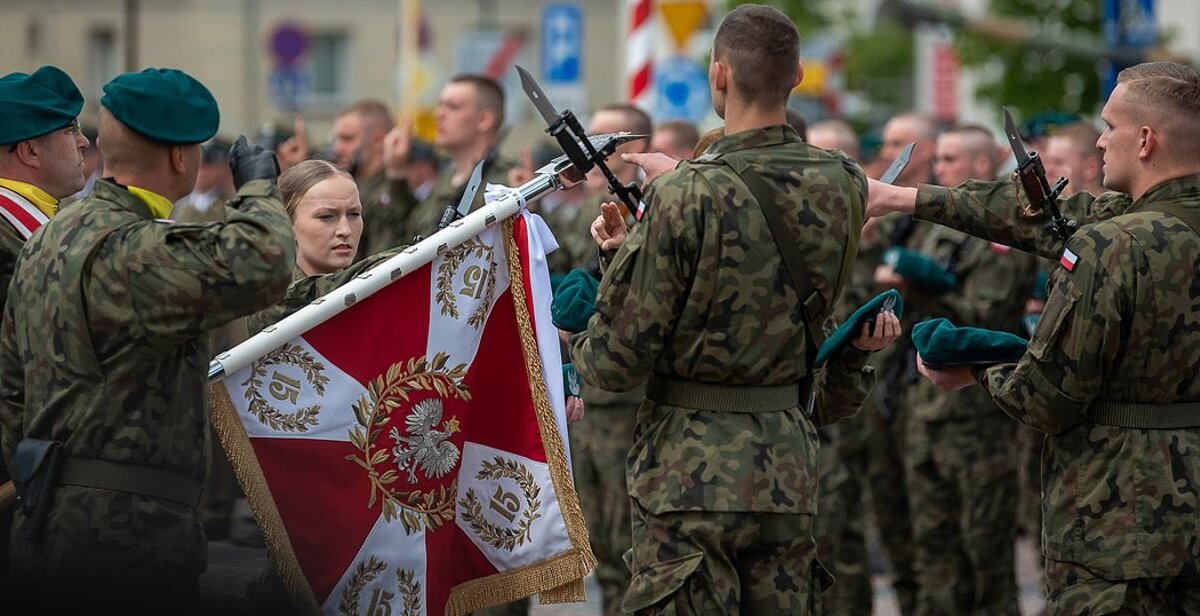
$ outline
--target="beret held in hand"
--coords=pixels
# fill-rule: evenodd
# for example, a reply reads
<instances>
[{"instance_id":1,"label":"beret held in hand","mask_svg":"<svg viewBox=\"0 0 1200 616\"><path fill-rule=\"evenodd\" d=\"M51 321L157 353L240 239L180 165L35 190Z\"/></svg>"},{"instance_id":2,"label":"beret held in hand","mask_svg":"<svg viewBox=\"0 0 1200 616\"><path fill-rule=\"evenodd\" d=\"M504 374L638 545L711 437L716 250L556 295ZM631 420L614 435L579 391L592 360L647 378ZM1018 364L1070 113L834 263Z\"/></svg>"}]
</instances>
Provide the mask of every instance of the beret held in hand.
<instances>
[{"instance_id":1,"label":"beret held in hand","mask_svg":"<svg viewBox=\"0 0 1200 616\"><path fill-rule=\"evenodd\" d=\"M843 346L859 336L863 325L867 320L876 316L882 309L894 312L898 318L903 316L903 300L901 295L898 291L891 289L880 294L865 303L851 314L840 326L835 329L818 350L814 365L819 366L840 350Z\"/></svg>"},{"instance_id":2,"label":"beret held in hand","mask_svg":"<svg viewBox=\"0 0 1200 616\"><path fill-rule=\"evenodd\" d=\"M948 319L940 318L922 322L915 325L912 332L912 340L924 363L931 367L961 365L988 365L1018 361L1025 352L1028 341L1011 333L970 327L956 327Z\"/></svg>"},{"instance_id":3,"label":"beret held in hand","mask_svg":"<svg viewBox=\"0 0 1200 616\"><path fill-rule=\"evenodd\" d=\"M574 269L563 278L554 294L552 305L552 320L554 325L560 329L574 333L583 332L587 327L587 323L594 311L598 291L599 281L584 269Z\"/></svg>"}]
</instances>

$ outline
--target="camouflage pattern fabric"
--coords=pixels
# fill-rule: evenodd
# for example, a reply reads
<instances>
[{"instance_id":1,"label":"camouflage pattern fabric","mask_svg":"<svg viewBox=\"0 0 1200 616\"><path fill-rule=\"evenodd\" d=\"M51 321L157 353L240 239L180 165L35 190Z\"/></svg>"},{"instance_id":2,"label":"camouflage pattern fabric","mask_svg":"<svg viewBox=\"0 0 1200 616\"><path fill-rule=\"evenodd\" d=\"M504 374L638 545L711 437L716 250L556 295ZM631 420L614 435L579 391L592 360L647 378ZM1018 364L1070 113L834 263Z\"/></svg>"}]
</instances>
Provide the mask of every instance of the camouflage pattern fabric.
<instances>
[{"instance_id":1,"label":"camouflage pattern fabric","mask_svg":"<svg viewBox=\"0 0 1200 616\"><path fill-rule=\"evenodd\" d=\"M208 465L208 420L205 393L209 355L208 335L214 328L273 303L285 292L296 245L276 187L264 181L249 182L234 199L225 224L185 225L154 221L144 202L117 185L101 180L90 197L64 210L23 248L0 332L0 419L4 426L3 454L10 465L17 440L28 437L60 441L68 457L154 468L203 482ZM206 563L206 543L195 508L142 495L73 486L58 487L40 545L25 540L26 517L18 512L12 534L12 571L23 578L100 584L108 594L137 593L152 597L172 584L136 589L137 580L178 571L192 584Z\"/></svg>"},{"instance_id":2,"label":"camouflage pattern fabric","mask_svg":"<svg viewBox=\"0 0 1200 616\"><path fill-rule=\"evenodd\" d=\"M745 184L727 167L686 162L650 185L646 195L647 215L634 227L604 273L596 309L587 331L574 337L571 357L585 382L616 391L632 389L654 372L676 379L730 386L766 386L799 383L806 375L807 333L799 313L797 297L762 213ZM736 413L697 410L648 401L639 408L628 468L628 487L634 503L633 583L623 605L627 611L677 603L715 583L693 571L711 572L758 544L768 550L761 557L770 563L775 549L792 555L777 564L779 582L793 591L772 591L772 601L793 601L785 611L801 609L815 555L810 537L796 537L796 523L807 529L816 510L817 442L814 424L827 424L857 411L874 378L865 366L867 355L849 348L817 374L815 414L811 419L799 407L781 411ZM809 268L817 290L831 307L847 273L839 271L852 227L848 208L861 207L866 179L853 162L804 144L790 127L776 126L726 136L713 144L710 154L742 158L779 192L777 204ZM693 555L671 558L666 552L681 549L689 538L735 534L746 548L703 540ZM781 528L791 525L787 546L776 548L776 531L764 516L729 514L779 514ZM755 593L714 598L720 604L739 600L751 612ZM675 558L692 563L685 578ZM675 535L664 541L659 529L670 529ZM759 578L741 577L745 585L763 582ZM732 574L745 577L749 568Z\"/></svg>"},{"instance_id":3,"label":"camouflage pattern fabric","mask_svg":"<svg viewBox=\"0 0 1200 616\"><path fill-rule=\"evenodd\" d=\"M457 205L462 195L465 184L454 184L455 171L452 164L447 164L442 167L428 196L418 202L415 196L410 191L400 197L399 205L406 211L410 212L404 227L405 231L402 241L409 242L417 235L427 237L436 231L436 227L447 205ZM497 156L483 174L483 182L470 208L472 212L482 207L484 200L484 189L488 183L502 185L508 185L507 172L516 166L516 162L505 157Z\"/></svg>"},{"instance_id":4,"label":"camouflage pattern fabric","mask_svg":"<svg viewBox=\"0 0 1200 616\"><path fill-rule=\"evenodd\" d=\"M564 275L573 269L578 268L594 271L599 270L598 251L597 246L590 232L591 223L599 216L601 203L612 200L611 194L586 197L580 203L564 202L550 212L544 215L544 219L553 232L560 248L547 256L548 264L552 275Z\"/></svg>"},{"instance_id":5,"label":"camouflage pattern fabric","mask_svg":"<svg viewBox=\"0 0 1200 616\"><path fill-rule=\"evenodd\" d=\"M1083 616L1097 616L1107 614L1121 614L1154 615L1177 614L1183 615L1200 613L1200 575L1188 575L1163 578L1145 578L1114 583L1077 564L1054 561L1047 561L1047 577L1052 580L1048 592L1046 610L1048 614L1069 614Z\"/></svg>"},{"instance_id":6,"label":"camouflage pattern fabric","mask_svg":"<svg viewBox=\"0 0 1200 616\"><path fill-rule=\"evenodd\" d=\"M1200 429L1144 430L1088 423L1088 406L1098 400L1162 404L1200 400L1200 385L1193 368L1200 363L1200 312L1194 290L1200 287L1200 237L1176 217L1144 209L1163 202L1195 211L1200 208L1200 177L1191 176L1160 183L1131 204L1129 196L1110 193L1096 197L1082 192L1060 201L1063 211L1083 225L1065 245L1078 259L1071 272L1061 267L1052 274L1049 301L1024 357L1017 364L1002 364L977 372L982 384L1006 414L1049 435L1043 459L1043 550L1048 562L1047 583L1052 593L1067 584L1055 562L1079 565L1113 586L1129 580L1196 575L1200 552L1200 534L1195 515L1200 477ZM944 189L920 188L917 215L973 232L995 224L987 233L998 241L1053 257L1064 245L1043 232L1044 214L1028 215L1017 198L1018 189L1009 182Z\"/></svg>"},{"instance_id":7,"label":"camouflage pattern fabric","mask_svg":"<svg viewBox=\"0 0 1200 616\"><path fill-rule=\"evenodd\" d=\"M919 585L916 610L918 614L968 613L975 614L1017 614L1017 589L1014 574L1014 548L1017 475L1014 455L1016 432L983 391L977 388L944 393L922 378L905 393L910 404L907 468L910 510L920 513L913 518L914 563ZM952 291L934 296L911 291L905 297L916 314L946 316L957 324L1016 332L1035 277L1036 263L1031 255L969 236L942 226L927 233L919 250L955 275L957 283Z\"/></svg>"},{"instance_id":8,"label":"camouflage pattern fabric","mask_svg":"<svg viewBox=\"0 0 1200 616\"><path fill-rule=\"evenodd\" d=\"M413 236L405 233L407 222L416 204L415 200L411 195L411 187L406 180L389 180L384 171L380 170L370 177L356 181L363 210L363 230L358 251L356 255L357 262L376 253L400 244L409 244Z\"/></svg>"},{"instance_id":9,"label":"camouflage pattern fabric","mask_svg":"<svg viewBox=\"0 0 1200 616\"><path fill-rule=\"evenodd\" d=\"M14 272L18 256L24 243L24 239L12 226L6 222L0 222L0 306L6 304L9 285ZM16 506L0 510L0 591L5 591L8 581L8 559L9 531L13 522ZM3 456L0 456L0 486L12 479ZM3 437L4 425L0 421L0 443L6 441Z\"/></svg>"}]
</instances>

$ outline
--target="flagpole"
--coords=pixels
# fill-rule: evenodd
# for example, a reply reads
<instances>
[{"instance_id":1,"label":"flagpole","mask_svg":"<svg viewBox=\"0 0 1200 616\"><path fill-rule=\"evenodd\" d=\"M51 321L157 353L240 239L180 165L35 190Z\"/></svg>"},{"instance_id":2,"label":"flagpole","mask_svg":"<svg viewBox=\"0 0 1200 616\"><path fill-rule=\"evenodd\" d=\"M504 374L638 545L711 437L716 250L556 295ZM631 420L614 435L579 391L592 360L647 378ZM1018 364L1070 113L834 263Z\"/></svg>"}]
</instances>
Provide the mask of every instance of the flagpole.
<instances>
[{"instance_id":1,"label":"flagpole","mask_svg":"<svg viewBox=\"0 0 1200 616\"><path fill-rule=\"evenodd\" d=\"M210 363L209 382L214 382L240 370L267 353L342 312L392 282L421 268L448 250L456 247L490 227L518 213L525 205L570 182L573 166L564 155L536 172L534 179L514 189L514 193L481 208L376 266L235 347L219 355Z\"/></svg>"}]
</instances>

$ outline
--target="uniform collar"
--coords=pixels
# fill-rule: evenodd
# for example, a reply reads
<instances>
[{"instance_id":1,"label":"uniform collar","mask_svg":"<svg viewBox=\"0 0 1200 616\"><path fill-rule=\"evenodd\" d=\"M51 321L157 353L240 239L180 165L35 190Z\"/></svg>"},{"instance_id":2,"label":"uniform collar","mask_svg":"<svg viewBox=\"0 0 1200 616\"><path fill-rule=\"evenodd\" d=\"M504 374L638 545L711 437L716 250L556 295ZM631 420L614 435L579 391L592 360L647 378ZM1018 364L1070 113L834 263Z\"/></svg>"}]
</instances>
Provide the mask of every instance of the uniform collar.
<instances>
[{"instance_id":1,"label":"uniform collar","mask_svg":"<svg viewBox=\"0 0 1200 616\"><path fill-rule=\"evenodd\" d=\"M1200 199L1200 175L1193 175L1167 180L1151 188L1131 205L1130 211L1136 211L1150 204L1171 200L1181 197L1188 198L1194 203Z\"/></svg>"},{"instance_id":2,"label":"uniform collar","mask_svg":"<svg viewBox=\"0 0 1200 616\"><path fill-rule=\"evenodd\" d=\"M711 144L705 154L718 155L744 149L755 148L795 142L802 142L798 134L791 126L784 124L776 125L743 131L722 137Z\"/></svg>"},{"instance_id":3,"label":"uniform collar","mask_svg":"<svg viewBox=\"0 0 1200 616\"><path fill-rule=\"evenodd\" d=\"M130 210L144 218L168 218L172 205L166 198L147 190L135 187L128 187L117 183L111 178L105 178L96 182L93 195L98 198L118 204ZM166 208L162 209L165 202Z\"/></svg>"},{"instance_id":4,"label":"uniform collar","mask_svg":"<svg viewBox=\"0 0 1200 616\"><path fill-rule=\"evenodd\" d=\"M52 218L57 211L59 201L38 187L28 183L2 178L0 178L0 185L20 195L29 201L49 218Z\"/></svg>"}]
</instances>

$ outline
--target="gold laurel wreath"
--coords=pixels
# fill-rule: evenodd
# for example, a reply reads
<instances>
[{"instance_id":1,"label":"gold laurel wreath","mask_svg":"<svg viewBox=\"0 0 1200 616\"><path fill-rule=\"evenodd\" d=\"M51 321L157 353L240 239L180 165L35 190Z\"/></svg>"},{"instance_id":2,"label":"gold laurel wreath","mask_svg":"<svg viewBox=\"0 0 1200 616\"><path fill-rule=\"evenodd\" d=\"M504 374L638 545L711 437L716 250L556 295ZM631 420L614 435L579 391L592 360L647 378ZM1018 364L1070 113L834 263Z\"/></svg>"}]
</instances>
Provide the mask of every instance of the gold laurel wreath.
<instances>
[{"instance_id":1,"label":"gold laurel wreath","mask_svg":"<svg viewBox=\"0 0 1200 616\"><path fill-rule=\"evenodd\" d=\"M493 462L484 461L475 479L485 479L498 480L504 477L513 480L522 490L526 498L527 506L522 517L515 528L504 528L487 521L483 514L482 506L472 489L468 489L465 498L458 503L463 510L463 518L480 539L499 549L510 551L530 540L530 529L533 522L543 516L540 512L540 488L527 468L515 461L496 456Z\"/></svg>"},{"instance_id":2,"label":"gold laurel wreath","mask_svg":"<svg viewBox=\"0 0 1200 616\"><path fill-rule=\"evenodd\" d=\"M486 318L489 304L493 298L497 266L493 258L493 248L473 238L448 251L438 269L437 291L434 298L440 306L442 315L448 315L456 319L460 318L453 289L455 272L471 253L489 263L484 299L468 319L468 324L477 328L482 325Z\"/></svg>"},{"instance_id":3,"label":"gold laurel wreath","mask_svg":"<svg viewBox=\"0 0 1200 616\"><path fill-rule=\"evenodd\" d=\"M403 605L401 616L418 616L421 612L421 584L415 581L415 572L411 570L406 570L397 568L396 573L399 590L403 598Z\"/></svg>"},{"instance_id":4,"label":"gold laurel wreath","mask_svg":"<svg viewBox=\"0 0 1200 616\"><path fill-rule=\"evenodd\" d=\"M375 579L387 569L388 565L372 555L368 561L360 562L351 578L341 594L338 607L339 613L343 616L359 616L359 596L366 585Z\"/></svg>"},{"instance_id":5,"label":"gold laurel wreath","mask_svg":"<svg viewBox=\"0 0 1200 616\"><path fill-rule=\"evenodd\" d=\"M372 487L366 507L371 508L381 498L384 518L389 521L399 517L408 534L418 531L422 520L428 528L435 529L453 518L457 478L448 485L426 492L416 490L405 493L389 486L400 478L395 468L380 473L375 467L388 461L388 449L374 447L379 434L401 402L409 402L409 394L416 391L432 391L444 399L453 397L470 402L470 393L463 381L467 370L465 362L447 370L448 353L438 352L429 363L424 356L393 364L385 373L372 380L368 388L368 394L354 403L353 408L358 425L349 433L351 442L363 455L349 455L345 459L356 463L368 472Z\"/></svg>"},{"instance_id":6,"label":"gold laurel wreath","mask_svg":"<svg viewBox=\"0 0 1200 616\"><path fill-rule=\"evenodd\" d=\"M325 367L323 363L317 362L313 355L298 345L288 343L276 349L252 365L250 376L242 384L245 389L245 397L249 402L249 412L257 418L259 422L277 431L288 432L307 432L310 426L317 425L317 415L321 409L320 405L312 405L298 409L295 413L287 414L273 407L259 392L267 373L267 366L286 364L295 365L303 371L307 382L319 396L324 394L329 378L324 373Z\"/></svg>"}]
</instances>

